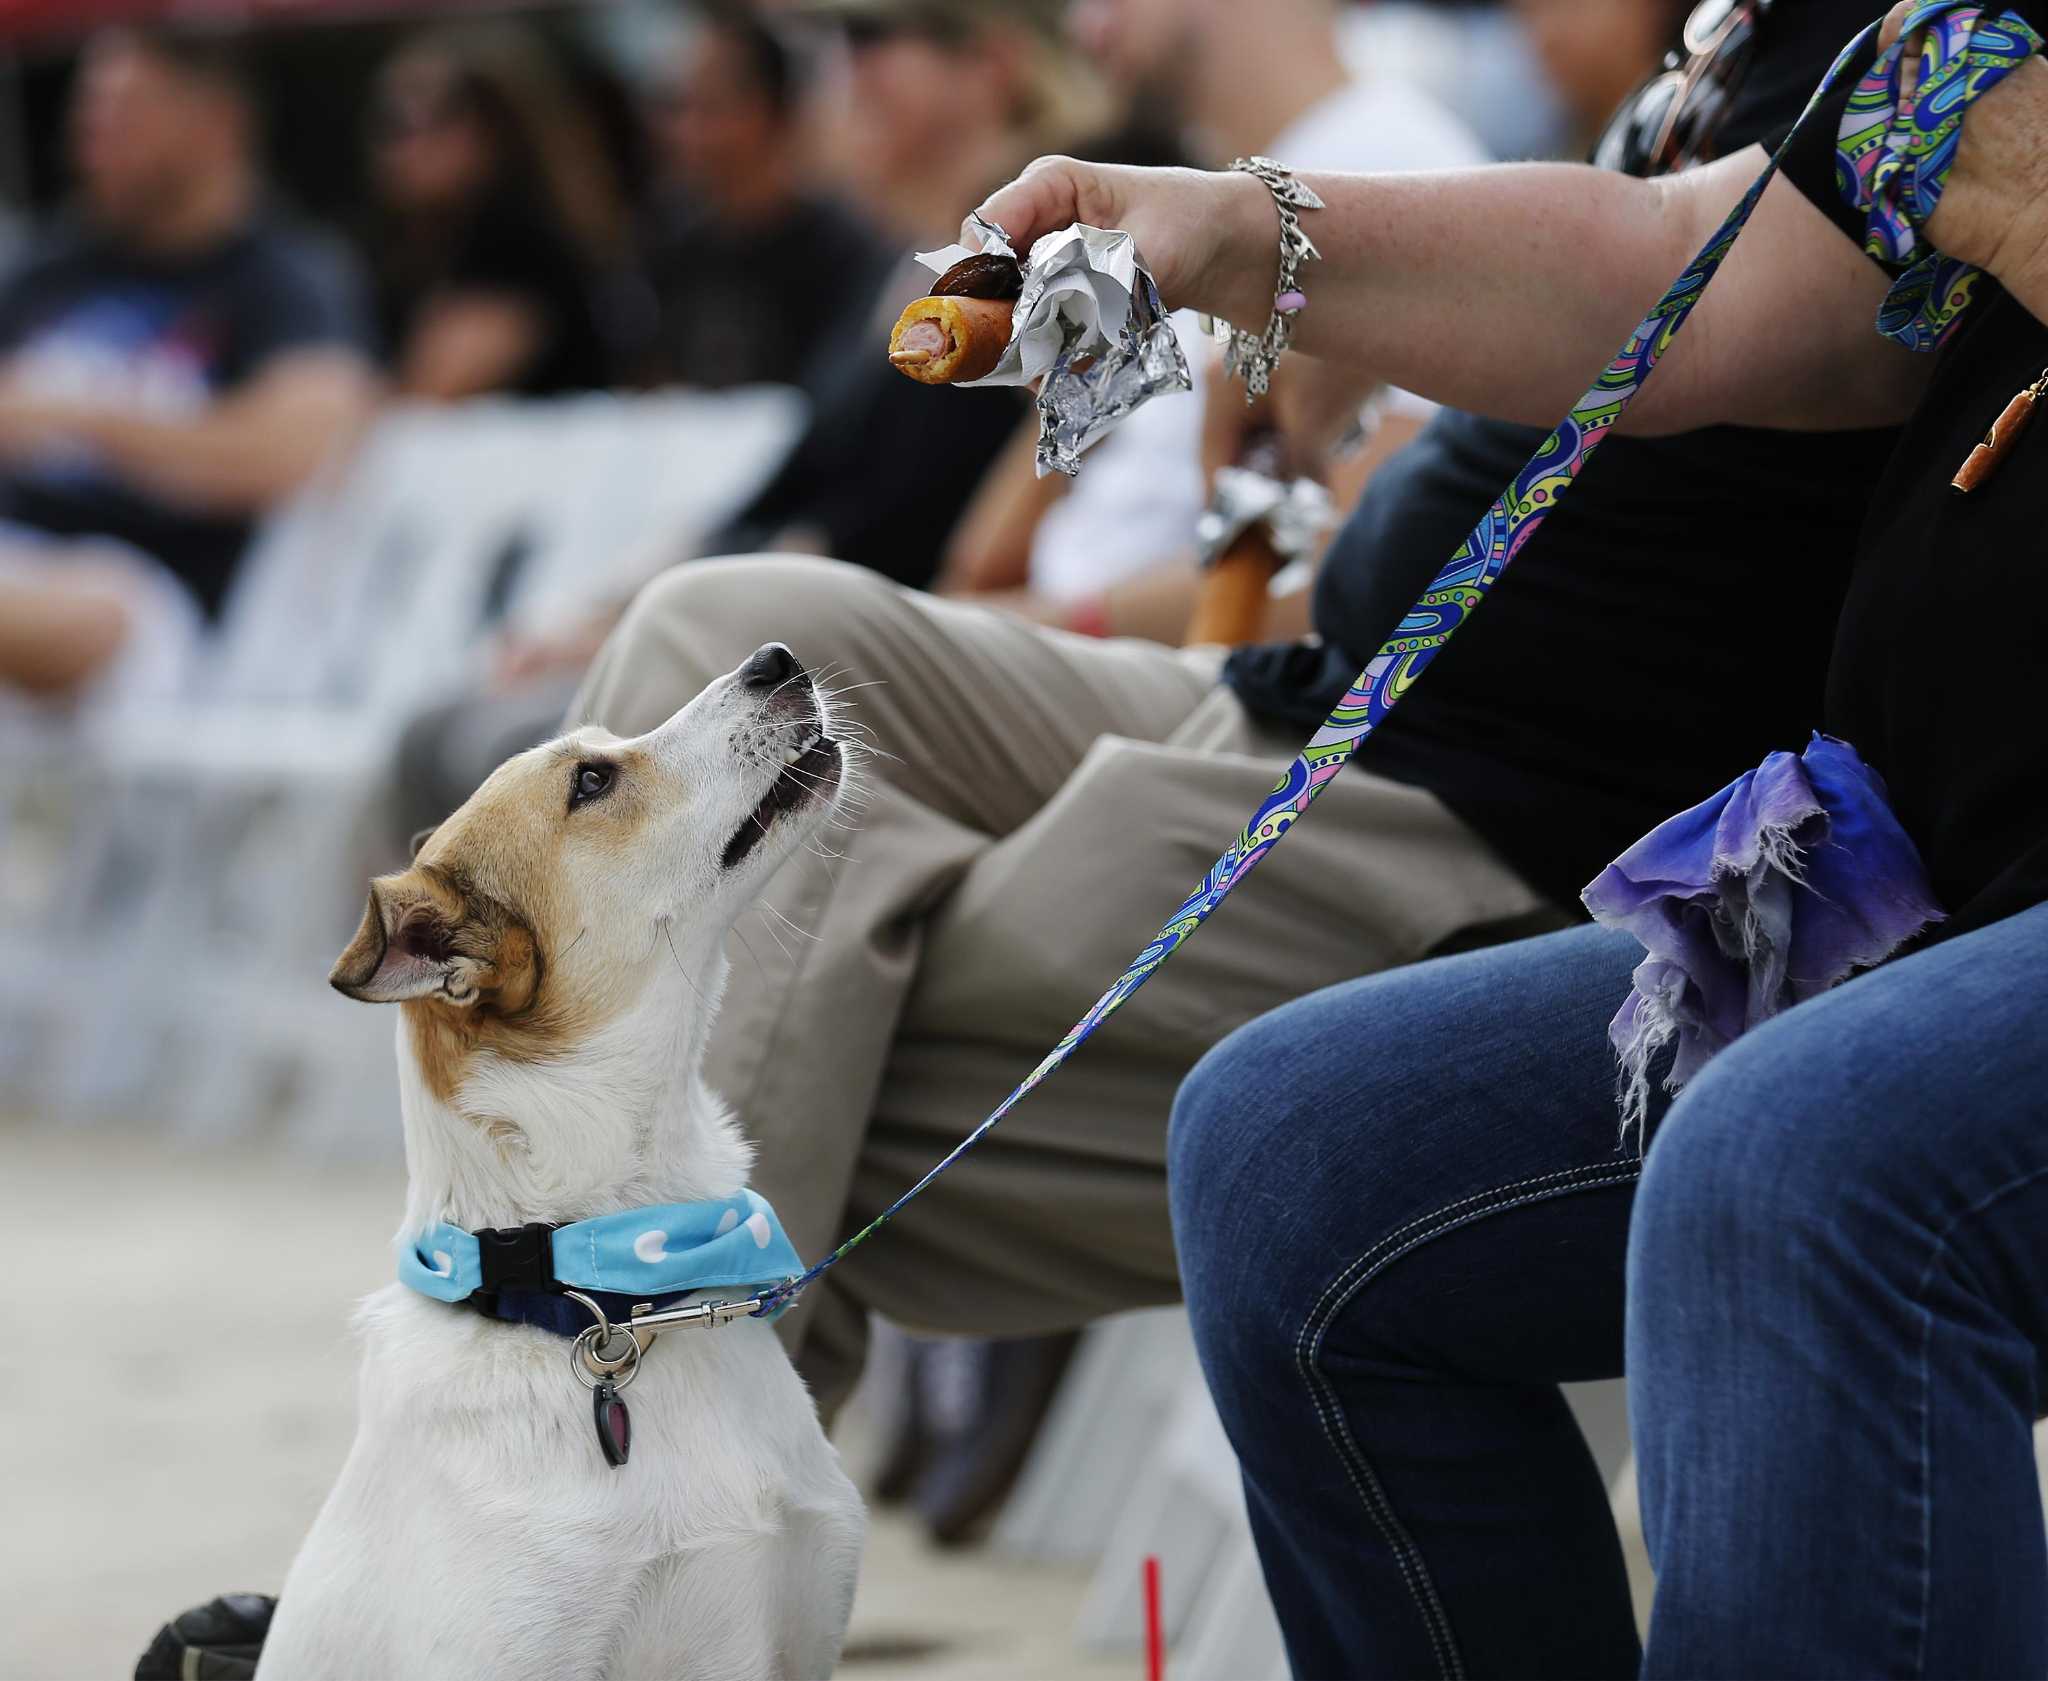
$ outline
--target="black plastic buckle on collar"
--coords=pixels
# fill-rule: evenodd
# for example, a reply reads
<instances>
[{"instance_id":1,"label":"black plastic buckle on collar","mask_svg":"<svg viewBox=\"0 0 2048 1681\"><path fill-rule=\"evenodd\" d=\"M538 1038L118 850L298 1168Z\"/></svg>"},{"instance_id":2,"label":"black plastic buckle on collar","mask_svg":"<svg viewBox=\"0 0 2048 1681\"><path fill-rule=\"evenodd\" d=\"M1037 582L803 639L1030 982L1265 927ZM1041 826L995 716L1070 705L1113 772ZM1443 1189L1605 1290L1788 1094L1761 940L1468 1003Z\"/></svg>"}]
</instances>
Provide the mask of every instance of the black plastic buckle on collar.
<instances>
[{"instance_id":1,"label":"black plastic buckle on collar","mask_svg":"<svg viewBox=\"0 0 2048 1681\"><path fill-rule=\"evenodd\" d=\"M478 1229L473 1235L477 1241L482 1282L467 1300L481 1312L496 1316L498 1292L506 1286L557 1294L563 1287L553 1271L551 1239L557 1224L546 1222L532 1222L516 1227Z\"/></svg>"}]
</instances>

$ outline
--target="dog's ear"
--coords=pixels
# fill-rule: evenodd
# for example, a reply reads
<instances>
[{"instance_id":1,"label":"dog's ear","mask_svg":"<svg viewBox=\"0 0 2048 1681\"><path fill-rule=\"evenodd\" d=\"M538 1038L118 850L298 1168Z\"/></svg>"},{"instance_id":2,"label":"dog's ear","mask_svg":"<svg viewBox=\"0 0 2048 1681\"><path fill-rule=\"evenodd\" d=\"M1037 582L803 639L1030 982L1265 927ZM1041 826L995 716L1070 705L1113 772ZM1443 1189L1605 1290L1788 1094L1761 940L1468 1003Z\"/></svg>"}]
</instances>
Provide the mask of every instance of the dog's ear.
<instances>
[{"instance_id":1,"label":"dog's ear","mask_svg":"<svg viewBox=\"0 0 2048 1681\"><path fill-rule=\"evenodd\" d=\"M529 1007L539 986L540 961L533 935L500 904L457 888L438 872L414 870L373 880L362 923L330 973L330 984L353 999L378 1003L430 998L464 1008L487 1000L507 1015Z\"/></svg>"},{"instance_id":2,"label":"dog's ear","mask_svg":"<svg viewBox=\"0 0 2048 1681\"><path fill-rule=\"evenodd\" d=\"M416 862L421 851L438 831L438 825L421 828L411 836L409 844L409 858Z\"/></svg>"},{"instance_id":3,"label":"dog's ear","mask_svg":"<svg viewBox=\"0 0 2048 1681\"><path fill-rule=\"evenodd\" d=\"M373 880L363 918L354 937L330 971L329 982L337 990L360 1001L380 1003L439 996L456 1003L472 1003L477 995L472 962L457 951L456 940L464 918L460 908L446 903L412 872Z\"/></svg>"}]
</instances>

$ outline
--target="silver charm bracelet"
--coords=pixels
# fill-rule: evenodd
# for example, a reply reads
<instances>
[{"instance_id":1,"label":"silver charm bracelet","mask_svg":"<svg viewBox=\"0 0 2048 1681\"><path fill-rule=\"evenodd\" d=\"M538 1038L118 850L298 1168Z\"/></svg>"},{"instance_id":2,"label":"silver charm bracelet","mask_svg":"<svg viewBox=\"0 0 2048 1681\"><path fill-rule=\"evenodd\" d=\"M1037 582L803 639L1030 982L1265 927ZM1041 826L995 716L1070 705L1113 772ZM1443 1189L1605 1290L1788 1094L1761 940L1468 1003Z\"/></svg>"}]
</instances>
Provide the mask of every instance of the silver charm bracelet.
<instances>
[{"instance_id":1,"label":"silver charm bracelet","mask_svg":"<svg viewBox=\"0 0 2048 1681\"><path fill-rule=\"evenodd\" d=\"M1279 267L1272 313L1261 335L1226 326L1225 373L1244 379L1247 403L1268 392L1272 371L1291 341L1295 318L1308 302L1299 284L1299 268L1304 259L1320 259L1320 253L1300 225L1299 211L1324 209L1323 201L1281 162L1258 155L1236 158L1231 170L1251 175L1267 187L1273 198L1280 222Z\"/></svg>"}]
</instances>

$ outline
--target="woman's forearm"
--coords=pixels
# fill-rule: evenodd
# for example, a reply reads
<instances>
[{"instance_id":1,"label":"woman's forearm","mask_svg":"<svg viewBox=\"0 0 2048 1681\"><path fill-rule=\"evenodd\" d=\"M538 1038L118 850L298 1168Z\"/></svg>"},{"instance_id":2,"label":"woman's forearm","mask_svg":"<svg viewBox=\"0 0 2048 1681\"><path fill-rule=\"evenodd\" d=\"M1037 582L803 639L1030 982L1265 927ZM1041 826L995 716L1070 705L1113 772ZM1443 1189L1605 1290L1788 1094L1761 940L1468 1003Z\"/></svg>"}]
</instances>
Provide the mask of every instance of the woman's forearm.
<instances>
[{"instance_id":1,"label":"woman's forearm","mask_svg":"<svg viewBox=\"0 0 2048 1681\"><path fill-rule=\"evenodd\" d=\"M1524 165L1415 175L1304 175L1326 204L1302 219L1322 258L1302 265L1301 284L1309 303L1297 321L1296 347L1445 403L1525 423L1550 424L1575 401L1738 200L1765 161L1757 147L1708 166L1651 182L1575 165ZM1916 378L1873 332L1884 277L1795 189L1780 181L1767 194L1716 283L1629 418L1634 430L1671 431L1728 421L1791 427L1879 425L1905 412ZM1257 332L1271 311L1278 250L1277 217L1265 188L1249 175L1112 169L1049 159L989 201L992 218L1022 240L1075 220L1129 228L1157 275L1167 303L1201 309Z\"/></svg>"},{"instance_id":2,"label":"woman's forearm","mask_svg":"<svg viewBox=\"0 0 2048 1681\"><path fill-rule=\"evenodd\" d=\"M1301 218L1322 259L1303 264L1301 280L1309 305L1297 318L1294 345L1305 354L1358 365L1386 382L1453 405L1534 423L1551 422L1574 400L1691 255L1692 224L1655 183L1573 165L1528 165L1408 175L1303 175L1326 206ZM1238 174L1223 227L1227 246L1199 279L1206 295L1186 301L1253 331L1265 325L1277 263L1277 218L1271 200L1256 179Z\"/></svg>"},{"instance_id":3,"label":"woman's forearm","mask_svg":"<svg viewBox=\"0 0 2048 1681\"><path fill-rule=\"evenodd\" d=\"M1325 200L1326 211L1306 219L1323 257L1304 277L1310 307L1299 316L1295 344L1306 353L1359 363L1390 383L1458 407L1529 424L1551 424L1575 401L1735 206L1765 162L1760 149L1684 175L1649 181L1575 165L1522 165L1431 175L1305 177ZM1794 188L1778 180L1627 420L1629 431L1666 432L1737 420L1797 429L1873 425L1905 412L1919 368L1873 332L1884 277Z\"/></svg>"}]
</instances>

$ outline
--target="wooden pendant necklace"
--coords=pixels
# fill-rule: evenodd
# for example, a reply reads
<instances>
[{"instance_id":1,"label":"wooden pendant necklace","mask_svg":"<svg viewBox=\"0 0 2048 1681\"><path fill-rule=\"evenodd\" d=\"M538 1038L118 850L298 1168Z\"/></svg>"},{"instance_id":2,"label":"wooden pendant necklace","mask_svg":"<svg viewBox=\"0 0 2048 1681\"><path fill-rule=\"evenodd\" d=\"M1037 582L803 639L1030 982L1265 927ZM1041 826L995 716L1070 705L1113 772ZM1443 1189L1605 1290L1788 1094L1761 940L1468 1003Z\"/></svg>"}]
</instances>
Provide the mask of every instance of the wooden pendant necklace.
<instances>
[{"instance_id":1,"label":"wooden pendant necklace","mask_svg":"<svg viewBox=\"0 0 2048 1681\"><path fill-rule=\"evenodd\" d=\"M2017 443L2043 400L2048 398L2048 369L2044 369L2041 377L2015 395L1994 422L1981 443L1974 448L1953 479L1951 488L1956 493L1966 495L1980 488L1993 477Z\"/></svg>"}]
</instances>

